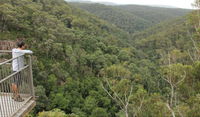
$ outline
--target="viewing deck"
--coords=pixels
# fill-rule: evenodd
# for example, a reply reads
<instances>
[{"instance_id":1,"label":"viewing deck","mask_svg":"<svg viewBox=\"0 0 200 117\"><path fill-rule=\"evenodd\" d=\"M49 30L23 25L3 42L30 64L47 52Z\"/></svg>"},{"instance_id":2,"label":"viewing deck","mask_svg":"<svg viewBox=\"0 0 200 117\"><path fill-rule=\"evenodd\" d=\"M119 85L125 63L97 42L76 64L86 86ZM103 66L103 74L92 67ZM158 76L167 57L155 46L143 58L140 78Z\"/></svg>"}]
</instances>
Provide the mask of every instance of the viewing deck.
<instances>
[{"instance_id":1,"label":"viewing deck","mask_svg":"<svg viewBox=\"0 0 200 117\"><path fill-rule=\"evenodd\" d=\"M21 97L25 100L22 102L17 102L12 99L12 94L2 94L4 93L0 94L0 117L21 117L21 115L24 115L30 111L35 105L35 101L33 100L29 97L24 95L24 96ZM10 107L8 108L3 108L5 107Z\"/></svg>"},{"instance_id":2,"label":"viewing deck","mask_svg":"<svg viewBox=\"0 0 200 117\"><path fill-rule=\"evenodd\" d=\"M29 56L27 57L25 66L18 71L17 72L13 72L12 69L12 64L11 64L13 60L17 60L21 57L26 58L25 56L22 56L14 58L9 58L11 57L10 52L7 51L6 53L2 53L2 51L0 51L0 117L23 117L34 108L35 104L36 104L35 99L33 81L32 74L32 70L31 55L27 55ZM13 88L12 90L13 83L20 83L18 84L17 85L18 89L18 93L17 94L24 100L18 101L20 100L13 99Z\"/></svg>"}]
</instances>

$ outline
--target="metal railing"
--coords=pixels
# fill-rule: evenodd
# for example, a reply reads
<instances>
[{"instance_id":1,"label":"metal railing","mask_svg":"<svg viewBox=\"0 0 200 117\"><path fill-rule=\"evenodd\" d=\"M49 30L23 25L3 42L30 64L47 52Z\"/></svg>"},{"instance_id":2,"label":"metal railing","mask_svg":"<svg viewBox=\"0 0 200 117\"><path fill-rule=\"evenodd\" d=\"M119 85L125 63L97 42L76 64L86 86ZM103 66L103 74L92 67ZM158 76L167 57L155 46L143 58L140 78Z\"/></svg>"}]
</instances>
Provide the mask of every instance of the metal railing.
<instances>
[{"instance_id":1,"label":"metal railing","mask_svg":"<svg viewBox=\"0 0 200 117\"><path fill-rule=\"evenodd\" d=\"M11 117L15 115L28 101L35 98L34 88L33 83L31 55L25 55L19 56L15 58L12 58L11 53L10 51L0 51L0 117ZM12 62L15 60L19 61L18 60L22 58L25 64L19 70L14 72L12 69Z\"/></svg>"}]
</instances>

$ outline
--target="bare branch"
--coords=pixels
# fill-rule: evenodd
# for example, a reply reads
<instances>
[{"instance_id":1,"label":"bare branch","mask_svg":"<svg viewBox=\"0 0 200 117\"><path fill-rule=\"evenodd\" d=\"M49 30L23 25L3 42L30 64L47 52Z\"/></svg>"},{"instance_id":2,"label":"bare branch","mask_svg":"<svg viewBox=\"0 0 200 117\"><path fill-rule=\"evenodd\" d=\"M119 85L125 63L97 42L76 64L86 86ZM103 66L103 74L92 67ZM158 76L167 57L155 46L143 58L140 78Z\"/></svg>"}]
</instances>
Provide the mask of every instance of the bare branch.
<instances>
[{"instance_id":1,"label":"bare branch","mask_svg":"<svg viewBox=\"0 0 200 117\"><path fill-rule=\"evenodd\" d=\"M184 71L184 75L182 79L175 84L176 86L180 84L182 82L183 82L186 77L186 71Z\"/></svg>"},{"instance_id":2,"label":"bare branch","mask_svg":"<svg viewBox=\"0 0 200 117\"><path fill-rule=\"evenodd\" d=\"M183 117L184 117L182 113L181 113L179 108L177 109L180 116Z\"/></svg>"},{"instance_id":3,"label":"bare branch","mask_svg":"<svg viewBox=\"0 0 200 117\"><path fill-rule=\"evenodd\" d=\"M188 54L190 58L193 62L195 62L192 56L191 55L190 50L188 50Z\"/></svg>"},{"instance_id":4,"label":"bare branch","mask_svg":"<svg viewBox=\"0 0 200 117\"><path fill-rule=\"evenodd\" d=\"M116 102L120 107L123 112L124 112L126 117L130 116L128 114L129 103L130 97L131 95L133 90L133 86L131 84L131 87L129 95L127 95L127 92L125 92L124 97L120 98L120 96L113 90L112 89L110 84L108 80L109 79L105 79L109 88L112 92L114 94L109 93L109 91L104 87L103 83L101 83L102 87L111 98L115 101L116 101ZM124 100L122 99L125 98Z\"/></svg>"},{"instance_id":5,"label":"bare branch","mask_svg":"<svg viewBox=\"0 0 200 117\"><path fill-rule=\"evenodd\" d=\"M112 89L110 85L110 84L106 78L106 81L110 89L114 94L116 97L117 99L118 97L118 100L123 104L121 105L125 106L125 104L115 91L113 90Z\"/></svg>"},{"instance_id":6,"label":"bare branch","mask_svg":"<svg viewBox=\"0 0 200 117\"><path fill-rule=\"evenodd\" d=\"M103 85L103 83L102 85L101 83L102 87L107 94L115 101L117 102L115 103L119 103L118 104L123 111L124 111L124 109L121 105L116 98L113 97Z\"/></svg>"},{"instance_id":7,"label":"bare branch","mask_svg":"<svg viewBox=\"0 0 200 117\"><path fill-rule=\"evenodd\" d=\"M139 107L138 106L137 110L133 115L133 117L135 117L136 116L138 112L140 112L143 105L144 99L145 98L144 95L141 99Z\"/></svg>"},{"instance_id":8,"label":"bare branch","mask_svg":"<svg viewBox=\"0 0 200 117\"><path fill-rule=\"evenodd\" d=\"M140 111L143 105L144 99L144 97L143 97L140 103L140 105L138 109L138 113Z\"/></svg>"},{"instance_id":9,"label":"bare branch","mask_svg":"<svg viewBox=\"0 0 200 117\"><path fill-rule=\"evenodd\" d=\"M131 86L130 94L129 94L127 102L129 103L131 94L132 94L133 88L133 86Z\"/></svg>"},{"instance_id":10,"label":"bare branch","mask_svg":"<svg viewBox=\"0 0 200 117\"><path fill-rule=\"evenodd\" d=\"M188 30L188 34L190 35L190 39L192 42L194 47L199 54L199 49L197 48L197 44L196 43L192 37L192 36Z\"/></svg>"},{"instance_id":11,"label":"bare branch","mask_svg":"<svg viewBox=\"0 0 200 117\"><path fill-rule=\"evenodd\" d=\"M169 105L170 104L166 104L167 107L170 111L172 115L172 117L175 117L175 112L173 110Z\"/></svg>"},{"instance_id":12,"label":"bare branch","mask_svg":"<svg viewBox=\"0 0 200 117\"><path fill-rule=\"evenodd\" d=\"M125 100L126 103L127 101L127 97L126 90L124 94L125 98L124 100Z\"/></svg>"}]
</instances>

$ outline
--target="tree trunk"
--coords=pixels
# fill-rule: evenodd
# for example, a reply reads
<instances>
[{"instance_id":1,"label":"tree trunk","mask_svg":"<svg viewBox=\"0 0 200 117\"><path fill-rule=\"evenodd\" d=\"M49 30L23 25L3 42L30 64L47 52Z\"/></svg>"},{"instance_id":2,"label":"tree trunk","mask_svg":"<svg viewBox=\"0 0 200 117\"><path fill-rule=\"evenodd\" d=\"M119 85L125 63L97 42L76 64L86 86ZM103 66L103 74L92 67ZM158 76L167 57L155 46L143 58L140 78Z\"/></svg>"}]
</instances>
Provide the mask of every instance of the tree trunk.
<instances>
[{"instance_id":1,"label":"tree trunk","mask_svg":"<svg viewBox=\"0 0 200 117\"><path fill-rule=\"evenodd\" d=\"M167 107L170 111L172 115L172 117L176 117L175 114L175 113L172 108L171 108L169 104L166 104Z\"/></svg>"},{"instance_id":2,"label":"tree trunk","mask_svg":"<svg viewBox=\"0 0 200 117\"><path fill-rule=\"evenodd\" d=\"M172 84L170 84L171 86L171 92L170 103L170 107L173 107L173 103L174 95L174 86L173 88Z\"/></svg>"},{"instance_id":3,"label":"tree trunk","mask_svg":"<svg viewBox=\"0 0 200 117\"><path fill-rule=\"evenodd\" d=\"M128 117L129 117L128 112L128 103L125 107L125 116Z\"/></svg>"},{"instance_id":4,"label":"tree trunk","mask_svg":"<svg viewBox=\"0 0 200 117\"><path fill-rule=\"evenodd\" d=\"M126 111L125 113L126 117L128 117L128 112Z\"/></svg>"}]
</instances>

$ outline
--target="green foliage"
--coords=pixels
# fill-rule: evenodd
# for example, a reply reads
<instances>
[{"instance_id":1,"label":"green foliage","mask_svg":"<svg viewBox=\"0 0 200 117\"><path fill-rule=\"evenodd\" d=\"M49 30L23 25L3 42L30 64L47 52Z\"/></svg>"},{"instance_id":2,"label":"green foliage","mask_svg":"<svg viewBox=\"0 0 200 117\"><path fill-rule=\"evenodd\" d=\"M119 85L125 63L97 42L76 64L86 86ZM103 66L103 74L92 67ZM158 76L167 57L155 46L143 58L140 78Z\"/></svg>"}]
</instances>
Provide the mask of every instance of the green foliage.
<instances>
[{"instance_id":1,"label":"green foliage","mask_svg":"<svg viewBox=\"0 0 200 117\"><path fill-rule=\"evenodd\" d=\"M101 108L97 108L93 110L91 116L89 117L108 117L108 115L105 109Z\"/></svg>"},{"instance_id":2,"label":"green foliage","mask_svg":"<svg viewBox=\"0 0 200 117\"><path fill-rule=\"evenodd\" d=\"M183 9L171 8L165 8L149 6L131 5L123 5L121 6L117 6L118 8L123 9L123 10L140 17L148 21L148 24L149 22L152 26L152 24L154 25L164 21L170 20L181 16L184 16L192 10ZM146 11L145 13L142 11Z\"/></svg>"},{"instance_id":3,"label":"green foliage","mask_svg":"<svg viewBox=\"0 0 200 117\"><path fill-rule=\"evenodd\" d=\"M75 6L85 10L99 17L100 18L105 20L112 24L114 24L125 31L131 33L135 33L144 30L165 20L169 20L180 16L183 16L190 12L190 10L180 9L174 9L154 7L142 6L132 5L112 6L108 6L100 4L91 4L74 2L70 3Z\"/></svg>"},{"instance_id":4,"label":"green foliage","mask_svg":"<svg viewBox=\"0 0 200 117\"><path fill-rule=\"evenodd\" d=\"M188 101L190 108L191 108L187 116L190 117L196 117L200 116L200 111L199 113L200 107L199 109L200 101L200 97L198 93L196 96L191 97Z\"/></svg>"},{"instance_id":5,"label":"green foliage","mask_svg":"<svg viewBox=\"0 0 200 117\"><path fill-rule=\"evenodd\" d=\"M68 116L62 111L58 109L54 109L53 111L41 112L38 114L38 117L77 117L75 116L70 116L72 115Z\"/></svg>"},{"instance_id":6,"label":"green foliage","mask_svg":"<svg viewBox=\"0 0 200 117\"><path fill-rule=\"evenodd\" d=\"M84 9L91 10L93 15L75 7L62 0L0 0L0 40L13 40L23 37L30 49L34 51L33 60L33 69L35 89L37 97L37 105L33 112L33 116L46 117L122 117L126 115L141 117L170 117L173 111L176 116L199 117L200 72L199 51L199 21L198 10L193 12L186 17L169 21L163 22L144 31L144 29L166 19L171 19L177 16L184 15L191 10L168 9L138 6L106 6L97 4L93 5L83 5ZM173 85L174 89L173 105L169 105L169 101L172 90L170 83ZM110 85L105 82L105 78L109 80ZM166 83L166 79L171 81ZM141 13L144 11L149 14ZM128 33L134 33L133 35Z\"/></svg>"},{"instance_id":7,"label":"green foliage","mask_svg":"<svg viewBox=\"0 0 200 117\"><path fill-rule=\"evenodd\" d=\"M163 101L161 96L158 94L152 94L144 103L144 105L141 113L138 114L142 117L154 116L157 117L163 117L163 116L167 117L171 117L171 116L170 112L166 106L165 102Z\"/></svg>"},{"instance_id":8,"label":"green foliage","mask_svg":"<svg viewBox=\"0 0 200 117\"><path fill-rule=\"evenodd\" d=\"M39 111L47 109L47 108L46 104L49 103L48 97L46 96L46 92L44 87L39 85L35 88L35 95L39 96L38 97L36 101L37 101L37 103L35 109L36 112L40 112Z\"/></svg>"},{"instance_id":9,"label":"green foliage","mask_svg":"<svg viewBox=\"0 0 200 117\"><path fill-rule=\"evenodd\" d=\"M131 76L131 72L127 69L121 65L114 65L110 66L104 69L102 69L101 74L106 77L110 78L121 79L126 78L130 78Z\"/></svg>"}]
</instances>

